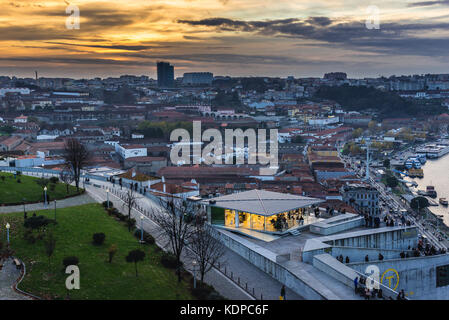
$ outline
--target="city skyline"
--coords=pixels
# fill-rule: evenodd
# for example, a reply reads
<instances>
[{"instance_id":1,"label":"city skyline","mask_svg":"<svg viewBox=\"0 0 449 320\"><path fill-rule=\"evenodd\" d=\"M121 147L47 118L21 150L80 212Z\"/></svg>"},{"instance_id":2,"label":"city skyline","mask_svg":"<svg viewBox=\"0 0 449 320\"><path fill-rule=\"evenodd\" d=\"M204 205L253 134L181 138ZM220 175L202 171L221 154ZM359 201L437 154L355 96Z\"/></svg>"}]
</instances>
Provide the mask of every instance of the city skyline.
<instances>
[{"instance_id":1,"label":"city skyline","mask_svg":"<svg viewBox=\"0 0 449 320\"><path fill-rule=\"evenodd\" d=\"M121 1L98 1L84 0L71 3L63 1L43 1L39 3L28 1L0 1L2 22L0 41L3 55L0 59L0 74L22 77L33 77L36 69L42 77L87 78L117 76L122 74L156 76L156 61L165 60L176 66L175 78L186 72L212 72L216 75L243 76L300 77L321 77L325 72L346 71L349 77L356 78L409 74L444 73L449 36L446 30L449 25L448 15L443 12L449 6L449 1L379 1L374 3L380 10L380 29L367 29L365 23L369 4L361 4L356 1L323 1L295 3L285 0L271 1L236 0L192 1L137 1L125 4ZM80 29L66 29L67 5L76 5L80 10Z\"/></svg>"}]
</instances>

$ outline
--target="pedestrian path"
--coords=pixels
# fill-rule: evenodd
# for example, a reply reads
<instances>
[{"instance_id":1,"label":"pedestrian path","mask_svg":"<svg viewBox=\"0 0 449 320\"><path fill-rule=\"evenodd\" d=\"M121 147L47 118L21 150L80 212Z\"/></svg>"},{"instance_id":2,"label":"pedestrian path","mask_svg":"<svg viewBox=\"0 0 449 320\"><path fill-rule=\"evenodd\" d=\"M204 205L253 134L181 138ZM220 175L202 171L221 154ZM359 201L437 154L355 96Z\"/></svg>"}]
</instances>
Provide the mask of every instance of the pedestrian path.
<instances>
[{"instance_id":1,"label":"pedestrian path","mask_svg":"<svg viewBox=\"0 0 449 320\"><path fill-rule=\"evenodd\" d=\"M15 291L12 287L17 281L21 274L21 271L13 264L12 259L8 259L4 262L2 270L0 270L0 300L28 300L31 299Z\"/></svg>"},{"instance_id":2,"label":"pedestrian path","mask_svg":"<svg viewBox=\"0 0 449 320\"><path fill-rule=\"evenodd\" d=\"M60 200L56 200L56 207L59 208L71 207L85 204L94 203L96 202L92 197L87 194L82 194L82 195ZM54 202L52 201L46 208L43 202L31 204L25 204L25 211L31 213L35 211L47 209L52 210L54 209ZM13 206L0 206L0 213L23 212L24 210L24 205L15 205Z\"/></svg>"}]
</instances>

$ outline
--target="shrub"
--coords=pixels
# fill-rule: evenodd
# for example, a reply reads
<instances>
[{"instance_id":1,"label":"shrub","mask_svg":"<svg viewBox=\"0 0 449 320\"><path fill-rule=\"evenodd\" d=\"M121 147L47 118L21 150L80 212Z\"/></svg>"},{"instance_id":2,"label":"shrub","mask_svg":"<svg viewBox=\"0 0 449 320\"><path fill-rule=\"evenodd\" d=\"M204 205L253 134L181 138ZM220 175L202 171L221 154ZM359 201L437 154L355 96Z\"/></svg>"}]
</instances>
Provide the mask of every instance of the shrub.
<instances>
[{"instance_id":1,"label":"shrub","mask_svg":"<svg viewBox=\"0 0 449 320\"><path fill-rule=\"evenodd\" d=\"M50 191L55 191L56 185L53 183L52 182L49 186Z\"/></svg>"},{"instance_id":2,"label":"shrub","mask_svg":"<svg viewBox=\"0 0 449 320\"><path fill-rule=\"evenodd\" d=\"M102 205L104 208L108 208L108 201L104 201L103 200ZM109 208L113 208L113 204L110 200L109 203Z\"/></svg>"},{"instance_id":3,"label":"shrub","mask_svg":"<svg viewBox=\"0 0 449 320\"><path fill-rule=\"evenodd\" d=\"M78 265L79 261L78 257L74 256L68 256L63 259L63 264L66 269L68 267L66 266L74 265Z\"/></svg>"},{"instance_id":4,"label":"shrub","mask_svg":"<svg viewBox=\"0 0 449 320\"><path fill-rule=\"evenodd\" d=\"M209 297L212 293L214 291L212 287L199 283L201 284L197 285L197 288L192 288L191 291L193 296L200 300L208 300Z\"/></svg>"},{"instance_id":5,"label":"shrub","mask_svg":"<svg viewBox=\"0 0 449 320\"><path fill-rule=\"evenodd\" d=\"M17 183L21 183L21 179L19 179L21 178L17 179Z\"/></svg>"},{"instance_id":6,"label":"shrub","mask_svg":"<svg viewBox=\"0 0 449 320\"><path fill-rule=\"evenodd\" d=\"M112 208L108 208L107 211L108 215L112 216L110 215L112 215L116 216L118 211L116 208L110 207Z\"/></svg>"},{"instance_id":7,"label":"shrub","mask_svg":"<svg viewBox=\"0 0 449 320\"><path fill-rule=\"evenodd\" d=\"M179 266L178 265L176 258L173 254L169 253L165 253L161 256L161 260L160 261L163 266L170 269L175 269Z\"/></svg>"},{"instance_id":8,"label":"shrub","mask_svg":"<svg viewBox=\"0 0 449 320\"><path fill-rule=\"evenodd\" d=\"M93 235L93 244L98 245L102 245L104 243L105 239L105 234L103 233L96 233L94 234Z\"/></svg>"},{"instance_id":9,"label":"shrub","mask_svg":"<svg viewBox=\"0 0 449 320\"><path fill-rule=\"evenodd\" d=\"M128 220L128 218L129 217L125 216L127 221L126 220L126 225L130 227L129 228L133 229L134 227L135 229L136 224L136 220L133 218L132 218Z\"/></svg>"},{"instance_id":10,"label":"shrub","mask_svg":"<svg viewBox=\"0 0 449 320\"><path fill-rule=\"evenodd\" d=\"M55 184L59 182L59 178L54 176L49 179L51 183Z\"/></svg>"},{"instance_id":11,"label":"shrub","mask_svg":"<svg viewBox=\"0 0 449 320\"><path fill-rule=\"evenodd\" d=\"M41 215L39 216L33 216L25 220L24 225L25 228L34 229L38 229L47 225L50 223L50 219L47 218Z\"/></svg>"},{"instance_id":12,"label":"shrub","mask_svg":"<svg viewBox=\"0 0 449 320\"><path fill-rule=\"evenodd\" d=\"M144 232L144 241L149 244L154 244L155 242L155 240L153 236L148 233Z\"/></svg>"}]
</instances>

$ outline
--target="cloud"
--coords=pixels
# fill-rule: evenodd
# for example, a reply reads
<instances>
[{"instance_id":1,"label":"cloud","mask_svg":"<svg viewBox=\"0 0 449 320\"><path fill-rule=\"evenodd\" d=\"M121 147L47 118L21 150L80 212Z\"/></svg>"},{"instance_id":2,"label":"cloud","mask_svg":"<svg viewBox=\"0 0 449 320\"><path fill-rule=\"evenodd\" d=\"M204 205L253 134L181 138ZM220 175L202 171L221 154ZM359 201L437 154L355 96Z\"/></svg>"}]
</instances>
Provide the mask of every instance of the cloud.
<instances>
[{"instance_id":1,"label":"cloud","mask_svg":"<svg viewBox=\"0 0 449 320\"><path fill-rule=\"evenodd\" d=\"M181 20L177 22L194 26L214 28L220 31L246 32L266 36L280 37L294 39L316 41L319 46L353 50L369 50L375 52L401 55L446 56L448 47L448 38L440 35L436 37L418 37L414 35L437 30L446 31L449 27L449 22L409 23L386 22L381 24L381 30L371 30L367 29L364 22L354 21L349 22L339 19L332 19L325 17L310 17L305 19L298 19L294 18L275 20L251 21L235 20L223 18L213 18L198 20Z\"/></svg>"},{"instance_id":2,"label":"cloud","mask_svg":"<svg viewBox=\"0 0 449 320\"><path fill-rule=\"evenodd\" d=\"M420 7L427 6L444 5L449 5L449 0L441 0L437 1L428 1L416 2L408 4L408 7Z\"/></svg>"}]
</instances>

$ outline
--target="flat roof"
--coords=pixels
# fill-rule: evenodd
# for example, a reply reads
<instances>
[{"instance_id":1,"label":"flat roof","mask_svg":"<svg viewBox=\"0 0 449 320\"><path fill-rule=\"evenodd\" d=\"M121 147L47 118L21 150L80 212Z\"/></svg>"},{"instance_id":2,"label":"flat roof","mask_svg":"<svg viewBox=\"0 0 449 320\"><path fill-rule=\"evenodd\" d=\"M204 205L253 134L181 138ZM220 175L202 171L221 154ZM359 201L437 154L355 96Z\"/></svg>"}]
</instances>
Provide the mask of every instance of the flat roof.
<instances>
[{"instance_id":1,"label":"flat roof","mask_svg":"<svg viewBox=\"0 0 449 320\"><path fill-rule=\"evenodd\" d=\"M203 204L209 205L226 209L236 210L265 216L271 216L276 214L314 205L324 202L324 200L314 198L295 195L284 193L280 193L263 190L254 189L249 191L241 192L214 198L202 201ZM211 200L216 202L212 203L211 204Z\"/></svg>"}]
</instances>

